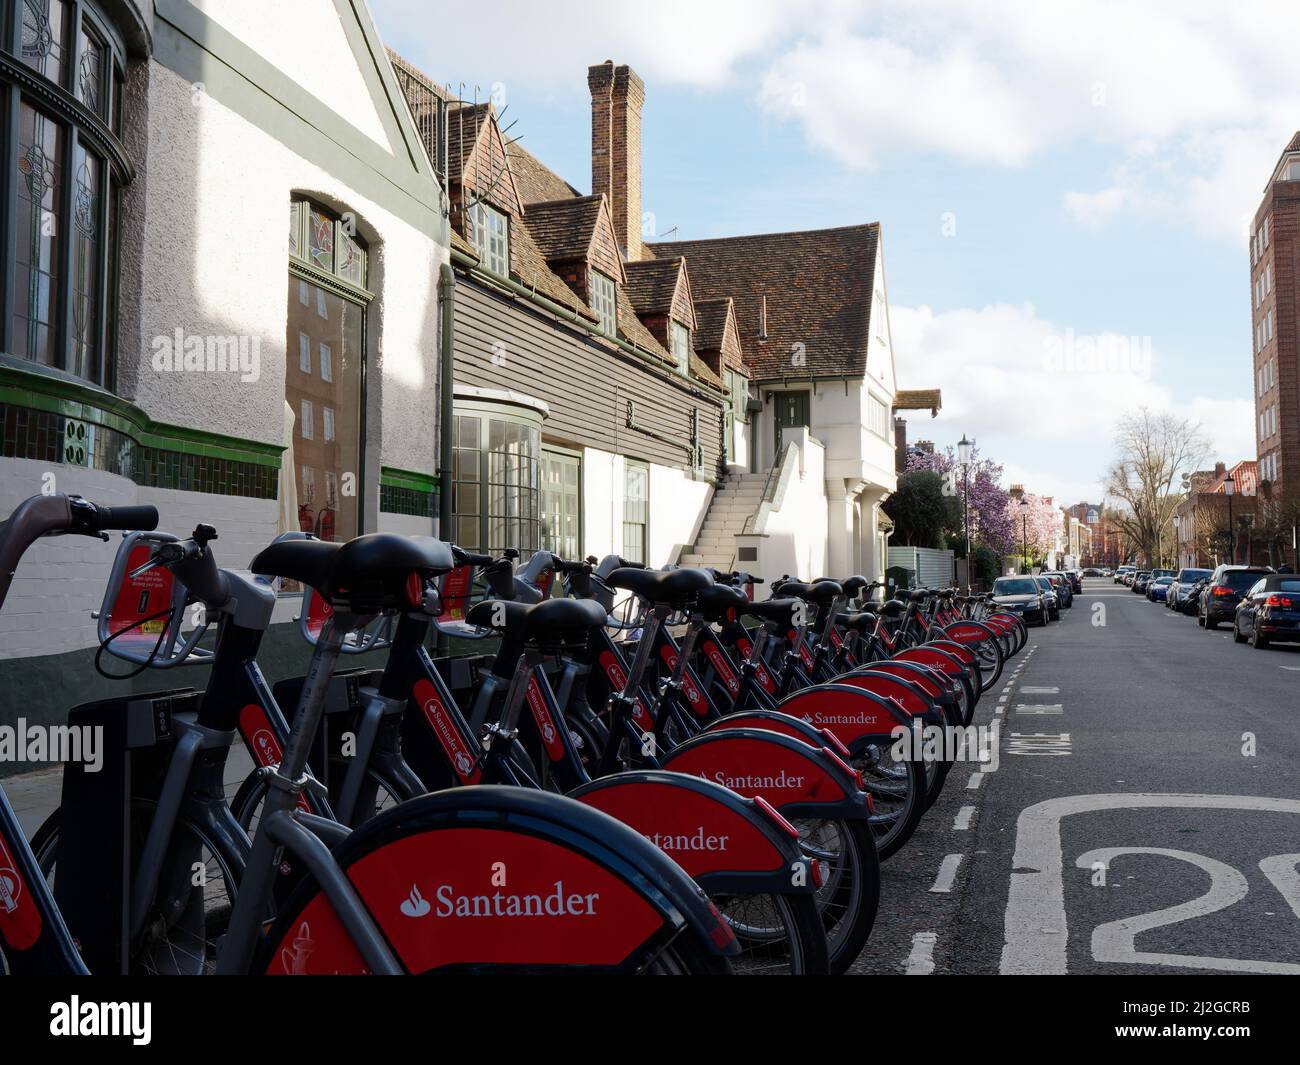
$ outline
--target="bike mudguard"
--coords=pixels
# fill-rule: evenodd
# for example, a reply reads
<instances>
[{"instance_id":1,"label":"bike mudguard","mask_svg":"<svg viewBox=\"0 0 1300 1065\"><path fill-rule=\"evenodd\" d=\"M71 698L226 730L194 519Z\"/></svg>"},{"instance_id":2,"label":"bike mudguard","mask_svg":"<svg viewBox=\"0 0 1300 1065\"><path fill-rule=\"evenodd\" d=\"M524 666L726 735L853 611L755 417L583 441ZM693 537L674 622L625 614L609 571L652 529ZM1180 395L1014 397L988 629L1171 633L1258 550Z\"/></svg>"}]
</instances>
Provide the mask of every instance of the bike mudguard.
<instances>
[{"instance_id":1,"label":"bike mudguard","mask_svg":"<svg viewBox=\"0 0 1300 1065\"><path fill-rule=\"evenodd\" d=\"M895 661L919 663L939 670L955 682L961 685L966 694L967 720L962 724L968 724L978 697L980 682L978 671L973 665L966 665L958 656L947 650L934 644L926 644L902 651L896 656Z\"/></svg>"},{"instance_id":2,"label":"bike mudguard","mask_svg":"<svg viewBox=\"0 0 1300 1065\"><path fill-rule=\"evenodd\" d=\"M897 728L911 729L913 713L893 692L880 692L870 689L860 680L855 681L856 674L847 674L842 682L811 686L789 696L778 705L777 712L802 721L813 727L829 731L855 756L869 745L893 743ZM919 691L908 691L914 703L923 702ZM893 682L893 678L885 678L887 687ZM928 712L924 706L918 713Z\"/></svg>"},{"instance_id":3,"label":"bike mudguard","mask_svg":"<svg viewBox=\"0 0 1300 1065\"><path fill-rule=\"evenodd\" d=\"M66 975L85 974L86 967L74 946L44 875L26 842L22 828L5 795L0 788L0 949L9 975Z\"/></svg>"},{"instance_id":4,"label":"bike mudguard","mask_svg":"<svg viewBox=\"0 0 1300 1065\"><path fill-rule=\"evenodd\" d=\"M978 644L990 639L996 639L996 633L987 623L968 620L964 620L944 627L943 630L949 639L960 644L969 645Z\"/></svg>"},{"instance_id":5,"label":"bike mudguard","mask_svg":"<svg viewBox=\"0 0 1300 1065\"><path fill-rule=\"evenodd\" d=\"M482 785L448 790L411 800L366 822L339 845L334 855L405 969L412 974L439 972L545 971L557 969L638 971L678 934L690 928L715 954L730 955L741 949L730 928L700 889L676 863L633 829L591 806L553 794L506 786ZM254 971L275 975L363 973L365 964L324 895L309 881L290 899L260 950Z\"/></svg>"},{"instance_id":6,"label":"bike mudguard","mask_svg":"<svg viewBox=\"0 0 1300 1065\"><path fill-rule=\"evenodd\" d=\"M819 728L803 718L795 717L781 711L760 709L755 709L729 714L709 724L705 729L734 728L764 728L800 739L816 748L829 747L842 759L848 760L851 753L834 732L824 727Z\"/></svg>"},{"instance_id":7,"label":"bike mudguard","mask_svg":"<svg viewBox=\"0 0 1300 1065\"><path fill-rule=\"evenodd\" d=\"M927 665L897 658L869 664L861 672L890 675L907 681L919 687L928 699L941 709L949 724L961 724L957 697L951 686L956 683L935 668Z\"/></svg>"},{"instance_id":8,"label":"bike mudguard","mask_svg":"<svg viewBox=\"0 0 1300 1065\"><path fill-rule=\"evenodd\" d=\"M812 871L798 844L798 831L761 799L747 799L729 789L696 776L658 770L620 772L570 791L569 797L597 808L638 831L675 861L709 894L806 893L814 891Z\"/></svg>"},{"instance_id":9,"label":"bike mudguard","mask_svg":"<svg viewBox=\"0 0 1300 1065\"><path fill-rule=\"evenodd\" d=\"M881 663L871 663L836 679L836 686L849 686L872 693L896 705L907 719L906 727L911 728L911 718L919 718L926 724L945 724L945 717L941 707L937 706L919 686L911 681L890 673L872 670L872 667Z\"/></svg>"},{"instance_id":10,"label":"bike mudguard","mask_svg":"<svg viewBox=\"0 0 1300 1065\"><path fill-rule=\"evenodd\" d=\"M664 769L692 775L720 784L748 798L762 797L785 817L854 818L868 816L867 802L857 772L827 748L815 749L804 742L766 729L728 728L705 731L673 749L661 762Z\"/></svg>"}]
</instances>

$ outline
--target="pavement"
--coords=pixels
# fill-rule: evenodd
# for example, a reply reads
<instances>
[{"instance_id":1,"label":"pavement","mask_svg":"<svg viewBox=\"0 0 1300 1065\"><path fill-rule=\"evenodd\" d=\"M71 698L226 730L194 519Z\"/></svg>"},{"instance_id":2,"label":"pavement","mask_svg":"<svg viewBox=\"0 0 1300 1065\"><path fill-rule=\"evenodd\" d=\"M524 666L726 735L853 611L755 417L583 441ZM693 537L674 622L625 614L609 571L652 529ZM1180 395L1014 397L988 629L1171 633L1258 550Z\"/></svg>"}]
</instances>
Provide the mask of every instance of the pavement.
<instances>
[{"instance_id":1,"label":"pavement","mask_svg":"<svg viewBox=\"0 0 1300 1065\"><path fill-rule=\"evenodd\" d=\"M871 942L854 969L864 973L1300 973L1300 645L1279 645L1260 651L1234 643L1227 627L1213 632L1106 579L1089 579L1060 623L1031 631L1028 644L977 708L976 723L1002 719L998 770L978 775L959 763L911 842L883 866L880 914Z\"/></svg>"}]
</instances>

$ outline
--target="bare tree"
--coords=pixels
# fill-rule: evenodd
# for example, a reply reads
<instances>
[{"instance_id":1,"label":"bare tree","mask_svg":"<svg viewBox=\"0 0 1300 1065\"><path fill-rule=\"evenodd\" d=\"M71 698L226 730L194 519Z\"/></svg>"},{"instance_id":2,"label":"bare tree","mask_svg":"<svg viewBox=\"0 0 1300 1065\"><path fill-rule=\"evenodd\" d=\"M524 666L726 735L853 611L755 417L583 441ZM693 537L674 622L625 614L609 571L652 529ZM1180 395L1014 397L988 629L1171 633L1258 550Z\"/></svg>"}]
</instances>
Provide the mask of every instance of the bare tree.
<instances>
[{"instance_id":1,"label":"bare tree","mask_svg":"<svg viewBox=\"0 0 1300 1065\"><path fill-rule=\"evenodd\" d=\"M1158 559L1160 541L1170 527L1173 512L1184 496L1172 487L1194 471L1208 452L1209 442L1198 424L1168 412L1154 413L1145 407L1121 418L1116 428L1117 457L1107 474L1107 494L1120 503L1113 520L1137 552L1153 563Z\"/></svg>"}]
</instances>

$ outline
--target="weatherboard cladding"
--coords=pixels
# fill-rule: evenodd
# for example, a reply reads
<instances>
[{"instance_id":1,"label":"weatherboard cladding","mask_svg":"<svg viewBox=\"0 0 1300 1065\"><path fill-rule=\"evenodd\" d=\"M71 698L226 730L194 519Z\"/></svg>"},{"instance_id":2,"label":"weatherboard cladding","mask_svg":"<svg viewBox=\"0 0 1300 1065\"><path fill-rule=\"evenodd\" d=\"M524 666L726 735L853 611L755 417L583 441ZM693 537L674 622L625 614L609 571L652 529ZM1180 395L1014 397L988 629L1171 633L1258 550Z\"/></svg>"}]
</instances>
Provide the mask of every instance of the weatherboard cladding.
<instances>
[{"instance_id":1,"label":"weatherboard cladding","mask_svg":"<svg viewBox=\"0 0 1300 1065\"><path fill-rule=\"evenodd\" d=\"M693 410L698 410L704 453L703 470L716 474L722 456L720 401L697 394L636 364L635 359L559 323L529 306L469 281L457 285L455 309L455 377L458 385L511 390L540 398L550 406L542 429L544 438L571 445L588 446L681 469L690 466L687 452ZM629 399L635 402L637 423L680 443L677 447L626 427L626 404Z\"/></svg>"},{"instance_id":2,"label":"weatherboard cladding","mask_svg":"<svg viewBox=\"0 0 1300 1065\"><path fill-rule=\"evenodd\" d=\"M745 360L757 380L817 376L861 378L866 372L869 324L879 232L878 223L834 229L651 244L657 256L684 256L689 264L692 288L697 301L732 297ZM762 298L767 297L767 338L759 338Z\"/></svg>"}]
</instances>

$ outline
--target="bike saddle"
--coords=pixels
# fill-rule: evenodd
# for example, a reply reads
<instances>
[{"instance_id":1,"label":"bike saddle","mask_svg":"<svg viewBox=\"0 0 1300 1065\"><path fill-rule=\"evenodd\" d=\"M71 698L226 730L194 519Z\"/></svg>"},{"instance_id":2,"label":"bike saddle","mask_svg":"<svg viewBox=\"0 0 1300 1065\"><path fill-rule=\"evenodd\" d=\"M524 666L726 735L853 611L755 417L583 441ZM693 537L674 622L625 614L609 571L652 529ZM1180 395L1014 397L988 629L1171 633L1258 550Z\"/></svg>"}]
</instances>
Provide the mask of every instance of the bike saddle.
<instances>
[{"instance_id":1,"label":"bike saddle","mask_svg":"<svg viewBox=\"0 0 1300 1065\"><path fill-rule=\"evenodd\" d=\"M715 584L700 591L697 598L697 605L706 620L710 622L723 622L732 620L741 613L750 612L750 603L746 595L734 586Z\"/></svg>"},{"instance_id":2,"label":"bike saddle","mask_svg":"<svg viewBox=\"0 0 1300 1065\"><path fill-rule=\"evenodd\" d=\"M877 619L873 611L861 611L859 612L847 612L840 615L837 620L845 629L863 633L873 630Z\"/></svg>"},{"instance_id":3,"label":"bike saddle","mask_svg":"<svg viewBox=\"0 0 1300 1065\"><path fill-rule=\"evenodd\" d=\"M899 600L891 599L880 605L879 612L890 618L898 618L904 612L905 604Z\"/></svg>"},{"instance_id":4,"label":"bike saddle","mask_svg":"<svg viewBox=\"0 0 1300 1065\"><path fill-rule=\"evenodd\" d=\"M869 583L865 577L860 575L853 575L841 582L844 595L855 599L858 595Z\"/></svg>"},{"instance_id":5,"label":"bike saddle","mask_svg":"<svg viewBox=\"0 0 1300 1065\"><path fill-rule=\"evenodd\" d=\"M431 537L375 533L360 536L341 544L312 540L280 540L256 555L249 569L256 574L297 580L312 587L331 605L349 607L357 613L374 613L417 605L423 596L423 580L449 572L456 566L450 545Z\"/></svg>"},{"instance_id":6,"label":"bike saddle","mask_svg":"<svg viewBox=\"0 0 1300 1065\"><path fill-rule=\"evenodd\" d=\"M927 590L921 589L916 589L909 593L908 598L911 602L918 603L924 602L928 598L931 593Z\"/></svg>"},{"instance_id":7,"label":"bike saddle","mask_svg":"<svg viewBox=\"0 0 1300 1065\"><path fill-rule=\"evenodd\" d=\"M584 642L592 628L605 625L607 618L604 608L594 600L561 598L543 601L535 604L497 600L485 600L472 607L466 616L466 624L500 630L511 643L533 644L544 650L567 644Z\"/></svg>"},{"instance_id":8,"label":"bike saddle","mask_svg":"<svg viewBox=\"0 0 1300 1065\"><path fill-rule=\"evenodd\" d=\"M837 581L822 579L812 583L807 583L790 581L781 585L780 594L784 597L794 597L819 606L825 606L844 594L842 587Z\"/></svg>"},{"instance_id":9,"label":"bike saddle","mask_svg":"<svg viewBox=\"0 0 1300 1065\"><path fill-rule=\"evenodd\" d=\"M605 579L613 587L629 591L656 606L667 605L677 609L694 602L701 591L714 585L713 577L705 570L689 568L666 571L622 567L615 570Z\"/></svg>"},{"instance_id":10,"label":"bike saddle","mask_svg":"<svg viewBox=\"0 0 1300 1065\"><path fill-rule=\"evenodd\" d=\"M803 605L801 600L793 598L779 598L748 604L746 612L773 626L780 632L784 632L794 627L794 614Z\"/></svg>"}]
</instances>

